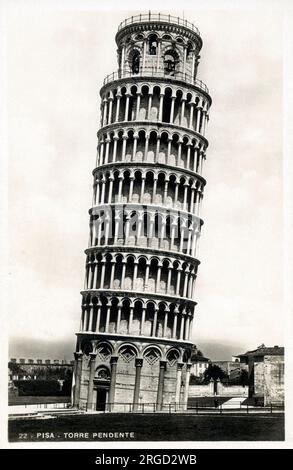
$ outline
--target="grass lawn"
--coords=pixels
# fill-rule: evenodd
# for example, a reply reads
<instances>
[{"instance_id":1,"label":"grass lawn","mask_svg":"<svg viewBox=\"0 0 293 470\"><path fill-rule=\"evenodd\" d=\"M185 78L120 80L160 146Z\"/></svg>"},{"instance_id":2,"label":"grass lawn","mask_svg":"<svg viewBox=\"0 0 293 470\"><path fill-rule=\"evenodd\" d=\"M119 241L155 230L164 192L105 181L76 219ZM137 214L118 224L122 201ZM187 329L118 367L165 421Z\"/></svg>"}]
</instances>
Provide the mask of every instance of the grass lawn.
<instances>
[{"instance_id":1,"label":"grass lawn","mask_svg":"<svg viewBox=\"0 0 293 470\"><path fill-rule=\"evenodd\" d=\"M71 440L103 441L107 440L158 441L241 441L280 441L284 440L284 415L280 414L254 415L216 415L208 414L204 415L164 414L104 414L59 416L53 419L17 419L9 421L9 441L19 441L20 432L26 441L68 441L64 435L65 432L90 433L84 440L81 435L76 439ZM92 433L134 432L134 438L123 439L107 437L94 437ZM49 437L36 437L38 433L54 433Z\"/></svg>"}]
</instances>

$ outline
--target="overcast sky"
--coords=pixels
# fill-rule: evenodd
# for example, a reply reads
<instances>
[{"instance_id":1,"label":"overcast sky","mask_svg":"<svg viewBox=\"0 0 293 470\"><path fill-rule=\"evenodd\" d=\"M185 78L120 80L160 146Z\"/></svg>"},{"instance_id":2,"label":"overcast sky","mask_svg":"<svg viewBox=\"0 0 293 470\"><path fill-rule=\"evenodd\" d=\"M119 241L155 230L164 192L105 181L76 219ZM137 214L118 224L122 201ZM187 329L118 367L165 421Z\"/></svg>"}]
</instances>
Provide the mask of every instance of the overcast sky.
<instances>
[{"instance_id":1,"label":"overcast sky","mask_svg":"<svg viewBox=\"0 0 293 470\"><path fill-rule=\"evenodd\" d=\"M81 295L84 279L85 250L88 240L88 211L92 198L92 175L96 152L96 134L99 123L99 92L103 78L117 68L115 36L119 23L125 18L144 11L46 10L35 5L34 9L11 9L7 21L7 84L9 191L9 274L10 282L9 297L10 339L23 338L35 345L35 341L70 343L79 327ZM184 17L199 27L203 41L198 77L208 84L213 101L207 135L210 142L204 174L207 180L202 215L204 222L199 248L200 267L197 282L197 303L193 339L210 357L221 359L256 347L263 342L267 345L283 344L282 295L282 19L278 9L204 9L184 10ZM172 10L168 13L183 16L183 11ZM51 355L47 349L43 355Z\"/></svg>"}]
</instances>

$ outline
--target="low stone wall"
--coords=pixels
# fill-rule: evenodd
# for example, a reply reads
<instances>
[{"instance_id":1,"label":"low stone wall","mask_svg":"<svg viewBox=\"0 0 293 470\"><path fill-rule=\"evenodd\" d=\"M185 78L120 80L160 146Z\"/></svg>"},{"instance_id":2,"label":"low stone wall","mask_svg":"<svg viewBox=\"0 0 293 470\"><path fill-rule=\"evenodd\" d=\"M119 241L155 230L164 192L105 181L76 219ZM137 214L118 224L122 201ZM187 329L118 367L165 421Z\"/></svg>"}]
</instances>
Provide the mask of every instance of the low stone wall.
<instances>
[{"instance_id":1,"label":"low stone wall","mask_svg":"<svg viewBox=\"0 0 293 470\"><path fill-rule=\"evenodd\" d=\"M217 386L217 396L234 397L248 397L248 386L234 385L224 385L218 381ZM215 396L214 389L214 384L215 383L211 382L207 385L189 385L189 397L211 396Z\"/></svg>"},{"instance_id":2,"label":"low stone wall","mask_svg":"<svg viewBox=\"0 0 293 470\"><path fill-rule=\"evenodd\" d=\"M234 385L223 385L222 383L218 383L218 391L217 395L222 396L240 397L238 396L248 397L248 386Z\"/></svg>"},{"instance_id":3,"label":"low stone wall","mask_svg":"<svg viewBox=\"0 0 293 470\"><path fill-rule=\"evenodd\" d=\"M210 396L214 396L214 385L211 381L211 383L207 385L189 385L189 391L188 396L191 397Z\"/></svg>"}]
</instances>

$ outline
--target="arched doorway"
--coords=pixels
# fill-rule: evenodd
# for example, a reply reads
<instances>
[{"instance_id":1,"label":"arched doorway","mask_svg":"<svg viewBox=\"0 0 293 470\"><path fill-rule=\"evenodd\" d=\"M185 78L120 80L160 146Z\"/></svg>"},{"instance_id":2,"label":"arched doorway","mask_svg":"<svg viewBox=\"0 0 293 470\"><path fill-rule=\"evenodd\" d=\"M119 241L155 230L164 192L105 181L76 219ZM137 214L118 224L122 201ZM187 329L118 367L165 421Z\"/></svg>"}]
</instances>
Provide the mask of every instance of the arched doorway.
<instances>
[{"instance_id":1,"label":"arched doorway","mask_svg":"<svg viewBox=\"0 0 293 470\"><path fill-rule=\"evenodd\" d=\"M106 411L106 405L108 401L108 396L110 384L110 372L108 368L104 366L97 368L94 380L94 388L96 392L96 411Z\"/></svg>"}]
</instances>

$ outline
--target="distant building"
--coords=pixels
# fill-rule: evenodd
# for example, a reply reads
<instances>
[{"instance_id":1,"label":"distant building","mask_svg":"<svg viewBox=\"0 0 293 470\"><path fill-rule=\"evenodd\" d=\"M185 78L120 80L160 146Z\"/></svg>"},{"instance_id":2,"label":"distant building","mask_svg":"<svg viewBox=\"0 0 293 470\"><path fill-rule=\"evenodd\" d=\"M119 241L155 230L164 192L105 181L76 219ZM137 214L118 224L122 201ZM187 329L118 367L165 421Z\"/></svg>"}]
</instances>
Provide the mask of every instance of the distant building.
<instances>
[{"instance_id":1,"label":"distant building","mask_svg":"<svg viewBox=\"0 0 293 470\"><path fill-rule=\"evenodd\" d=\"M238 357L238 361L233 360L233 357L231 361L212 361L213 365L217 365L219 367L226 373L229 378L235 378L240 375L242 369L246 369L247 371L247 366L245 363L241 363L239 358Z\"/></svg>"},{"instance_id":2,"label":"distant building","mask_svg":"<svg viewBox=\"0 0 293 470\"><path fill-rule=\"evenodd\" d=\"M20 358L22 359L11 358L8 364L9 378L10 381L21 380L63 380L67 377L72 375L74 361L68 362L62 361L62 362L56 359L53 362L49 359L44 360L40 359L28 359Z\"/></svg>"},{"instance_id":3,"label":"distant building","mask_svg":"<svg viewBox=\"0 0 293 470\"><path fill-rule=\"evenodd\" d=\"M234 357L239 358L241 364L245 364L248 366L249 390L249 397L259 397L264 399L264 406L273 403L284 403L284 347L275 346L273 347L266 347L265 345L261 345L256 349Z\"/></svg>"},{"instance_id":4,"label":"distant building","mask_svg":"<svg viewBox=\"0 0 293 470\"><path fill-rule=\"evenodd\" d=\"M208 367L211 362L210 359L207 358L203 356L192 356L191 360L192 364L191 369L191 375L193 375L197 377L201 377L204 373L205 371Z\"/></svg>"}]
</instances>

